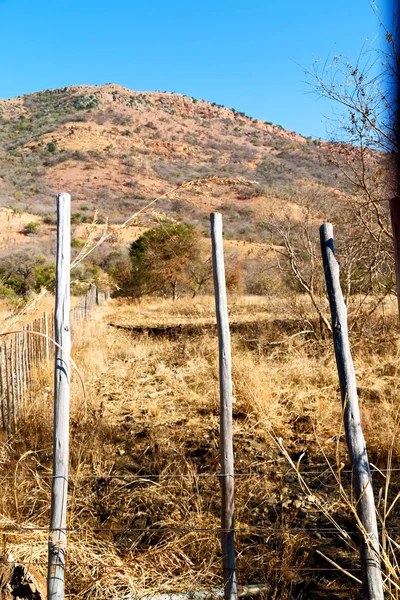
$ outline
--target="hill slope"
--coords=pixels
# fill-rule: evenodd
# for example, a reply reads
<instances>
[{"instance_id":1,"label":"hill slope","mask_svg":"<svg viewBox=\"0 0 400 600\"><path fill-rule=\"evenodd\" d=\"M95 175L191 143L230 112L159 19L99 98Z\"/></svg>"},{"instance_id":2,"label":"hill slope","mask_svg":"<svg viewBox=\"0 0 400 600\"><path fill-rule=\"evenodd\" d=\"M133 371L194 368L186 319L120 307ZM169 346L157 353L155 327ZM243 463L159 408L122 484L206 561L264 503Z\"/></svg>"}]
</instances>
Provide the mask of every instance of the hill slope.
<instances>
[{"instance_id":1,"label":"hill slope","mask_svg":"<svg viewBox=\"0 0 400 600\"><path fill-rule=\"evenodd\" d=\"M177 94L156 92L140 93L109 83L103 86L77 86L45 91L8 100L0 100L0 200L2 205L42 214L53 210L55 193L62 189L73 193L74 210L99 208L110 220L117 220L130 214L149 199L165 192L178 183L205 176L242 177L257 182L245 189L241 187L228 191L220 189L197 199L197 209L191 212L198 218L221 205L251 210L258 219L268 213L275 202L284 201L296 196L301 189L316 189L330 196L337 186L336 173L326 160L326 147L318 140L307 139L273 124L250 118L234 110ZM173 205L171 210L179 210L179 206Z\"/></svg>"}]
</instances>

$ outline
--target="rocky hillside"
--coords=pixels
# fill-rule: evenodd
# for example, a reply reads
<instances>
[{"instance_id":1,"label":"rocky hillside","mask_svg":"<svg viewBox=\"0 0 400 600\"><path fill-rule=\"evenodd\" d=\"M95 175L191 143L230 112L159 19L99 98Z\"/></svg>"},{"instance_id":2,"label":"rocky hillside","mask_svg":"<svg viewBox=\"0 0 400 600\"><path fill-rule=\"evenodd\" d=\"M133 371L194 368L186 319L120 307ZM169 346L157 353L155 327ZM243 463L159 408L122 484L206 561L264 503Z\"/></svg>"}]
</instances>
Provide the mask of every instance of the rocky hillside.
<instances>
[{"instance_id":1,"label":"rocky hillside","mask_svg":"<svg viewBox=\"0 0 400 600\"><path fill-rule=\"evenodd\" d=\"M258 219L295 202L299 192L313 190L326 196L336 195L337 180L334 168L328 164L326 146L319 140L305 138L295 133L284 130L281 126L251 118L236 110L177 94L162 92L140 93L112 84L101 86L77 86L44 91L8 100L0 100L0 201L2 206L45 216L54 211L54 194L61 189L73 194L74 212L98 210L111 221L117 221L129 215L152 198L174 187L178 183L205 176L242 177L255 183L244 187L209 189L207 194L192 194L197 204L184 211L200 221L211 209L220 208L243 225L254 217ZM182 211L182 206L177 202L164 206L164 210Z\"/></svg>"}]
</instances>

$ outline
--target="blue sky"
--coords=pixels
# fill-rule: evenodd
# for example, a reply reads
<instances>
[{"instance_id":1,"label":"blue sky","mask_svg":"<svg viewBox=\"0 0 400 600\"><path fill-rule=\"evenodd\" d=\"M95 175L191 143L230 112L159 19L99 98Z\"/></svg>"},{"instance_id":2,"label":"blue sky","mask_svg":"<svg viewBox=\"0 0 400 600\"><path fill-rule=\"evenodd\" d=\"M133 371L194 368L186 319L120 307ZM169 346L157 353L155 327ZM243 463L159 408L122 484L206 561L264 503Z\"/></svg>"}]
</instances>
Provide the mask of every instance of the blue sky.
<instances>
[{"instance_id":1,"label":"blue sky","mask_svg":"<svg viewBox=\"0 0 400 600\"><path fill-rule=\"evenodd\" d=\"M99 84L112 82L137 90L162 90L179 92L198 98L216 102L307 135L326 137L327 133L324 114L329 115L332 109L330 105L317 99L310 92L300 65L309 68L315 59L341 54L356 59L366 39L373 39L379 32L378 22L368 0L246 0L161 0L115 0L111 2L103 0L0 0L0 98L7 98L44 89L76 84ZM382 2L378 11L388 10Z\"/></svg>"}]
</instances>

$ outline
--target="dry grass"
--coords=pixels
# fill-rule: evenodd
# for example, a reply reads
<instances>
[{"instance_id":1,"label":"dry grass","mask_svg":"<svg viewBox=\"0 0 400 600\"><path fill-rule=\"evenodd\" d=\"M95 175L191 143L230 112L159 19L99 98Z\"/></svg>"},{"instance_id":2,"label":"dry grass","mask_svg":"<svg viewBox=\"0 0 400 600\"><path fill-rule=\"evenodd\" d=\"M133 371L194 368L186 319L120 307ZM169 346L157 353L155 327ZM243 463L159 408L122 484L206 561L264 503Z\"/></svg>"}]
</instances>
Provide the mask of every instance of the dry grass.
<instances>
[{"instance_id":1,"label":"dry grass","mask_svg":"<svg viewBox=\"0 0 400 600\"><path fill-rule=\"evenodd\" d=\"M85 379L89 408L85 421L81 387L77 378L72 382L73 404L71 419L71 481L69 491L68 589L70 597L113 598L162 591L214 587L221 584L219 528L219 478L207 476L219 472L218 384L217 343L213 334L165 336L139 335L109 327L108 323L147 326L214 322L213 299L205 297L176 302L149 298L138 306L114 302L94 315L74 341L74 359ZM357 584L335 570L318 554L319 550L346 569L357 569L357 554L333 531L327 513L357 541L355 522L327 464L328 459L335 473L337 460L345 462L341 482L347 490L350 483L346 451L340 427L341 412L337 378L331 341L303 334L272 347L268 341L284 341L292 331L291 307L280 300L236 297L230 302L232 322L266 322L265 327L233 334L234 380L234 436L236 469L239 474L236 487L236 516L239 583L271 583L273 599L322 597L329 588L330 598L360 598ZM51 373L43 372L39 378L20 429L9 443L0 445L0 476L10 476L3 482L0 526L3 530L3 545L18 561L33 563L45 574L51 467ZM377 313L368 331L375 334L354 340L354 356L359 386L363 423L372 463L383 469L392 450L394 468L398 467L397 405L396 400L399 341L397 331L386 332L392 318L385 306L385 324ZM280 438L288 454L307 482L308 490L301 487L296 474L275 439ZM394 469L387 501L383 490L381 508L390 506L398 479ZM397 516L394 508L385 521L392 538L396 539ZM375 475L376 491L385 485L383 477ZM297 305L307 314L307 301L296 298ZM34 531L12 531L18 525Z\"/></svg>"}]
</instances>

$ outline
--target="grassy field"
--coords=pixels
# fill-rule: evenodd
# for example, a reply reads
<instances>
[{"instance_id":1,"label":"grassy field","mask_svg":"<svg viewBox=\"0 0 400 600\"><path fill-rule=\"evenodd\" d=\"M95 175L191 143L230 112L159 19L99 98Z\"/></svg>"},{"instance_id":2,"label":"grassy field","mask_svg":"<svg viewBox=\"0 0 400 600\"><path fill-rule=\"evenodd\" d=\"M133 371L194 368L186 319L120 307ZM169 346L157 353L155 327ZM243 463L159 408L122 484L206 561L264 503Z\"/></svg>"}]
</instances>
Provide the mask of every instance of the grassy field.
<instances>
[{"instance_id":1,"label":"grassy field","mask_svg":"<svg viewBox=\"0 0 400 600\"><path fill-rule=\"evenodd\" d=\"M217 338L211 326L215 321L212 297L201 297L191 300L148 299L137 305L114 301L96 311L75 338L73 355L85 383L85 395L77 376L72 381L73 398L71 421L71 479L69 491L69 539L67 585L70 598L120 598L129 593L136 597L156 591L174 591L221 586L221 555L219 535L219 420ZM230 298L230 319L233 324L234 432L236 478L236 537L239 584L269 583L268 598L360 598L359 584L332 566L319 552L359 578L356 528L351 509L349 464L341 424L340 395L331 339L303 332L313 317L307 299L296 295L289 304L285 299L239 296ZM44 369L37 375L37 387L27 400L25 416L13 439L0 445L0 476L4 477L1 501L2 546L18 560L36 564L35 568L45 575L49 513L52 434L52 374ZM391 563L396 565L396 553L389 537L396 539L397 503L385 517L395 496L398 448L398 405L397 401L399 340L394 303L388 301L370 319L362 335L353 331L352 342L364 429L372 465L379 512L388 531L384 538ZM183 328L155 336L154 327L192 325L188 336ZM391 481L383 475L392 454ZM114 327L144 327L142 334Z\"/></svg>"}]
</instances>

